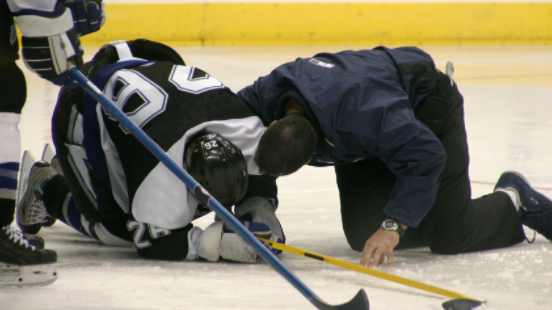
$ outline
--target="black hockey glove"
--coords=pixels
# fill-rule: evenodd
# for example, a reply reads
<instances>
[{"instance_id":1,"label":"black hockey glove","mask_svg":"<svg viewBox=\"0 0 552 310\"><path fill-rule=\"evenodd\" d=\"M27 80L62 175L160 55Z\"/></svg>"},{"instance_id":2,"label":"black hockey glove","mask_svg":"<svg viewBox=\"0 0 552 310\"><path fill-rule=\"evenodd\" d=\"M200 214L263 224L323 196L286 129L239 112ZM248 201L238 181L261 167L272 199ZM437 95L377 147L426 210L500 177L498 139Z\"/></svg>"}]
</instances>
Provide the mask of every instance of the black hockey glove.
<instances>
[{"instance_id":1,"label":"black hockey glove","mask_svg":"<svg viewBox=\"0 0 552 310\"><path fill-rule=\"evenodd\" d=\"M78 34L81 36L98 31L105 23L105 3L101 0L68 0L65 4L71 11L74 22L74 27Z\"/></svg>"},{"instance_id":2,"label":"black hockey glove","mask_svg":"<svg viewBox=\"0 0 552 310\"><path fill-rule=\"evenodd\" d=\"M23 35L22 40L22 52L24 62L29 69L43 78L47 79L57 85L63 85L68 79L69 61L73 62L80 70L84 64L82 59L83 50L77 33L73 27L72 18L70 10L64 8L65 12L58 17L52 18L28 15L17 17L16 22Z\"/></svg>"}]
</instances>

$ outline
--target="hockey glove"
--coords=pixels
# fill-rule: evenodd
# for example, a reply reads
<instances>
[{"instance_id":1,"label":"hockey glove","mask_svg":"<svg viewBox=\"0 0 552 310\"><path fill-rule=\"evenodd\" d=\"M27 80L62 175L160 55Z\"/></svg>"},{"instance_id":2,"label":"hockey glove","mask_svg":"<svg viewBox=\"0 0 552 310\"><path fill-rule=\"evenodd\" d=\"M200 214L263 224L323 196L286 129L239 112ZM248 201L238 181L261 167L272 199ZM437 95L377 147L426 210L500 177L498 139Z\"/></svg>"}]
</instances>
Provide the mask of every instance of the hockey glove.
<instances>
[{"instance_id":1,"label":"hockey glove","mask_svg":"<svg viewBox=\"0 0 552 310\"><path fill-rule=\"evenodd\" d=\"M274 242L279 243L283 243L282 239L279 237L271 230L269 226L263 223L251 222L253 223L246 222L245 224L248 229L257 237L258 237ZM268 247L268 249L272 251L275 254L279 254L283 251L279 250L278 250Z\"/></svg>"},{"instance_id":2,"label":"hockey glove","mask_svg":"<svg viewBox=\"0 0 552 310\"><path fill-rule=\"evenodd\" d=\"M218 262L220 258L232 261L244 263L254 263L258 261L259 257L258 253L246 242L237 234L228 230L223 222L214 222L203 231L199 241L198 256L209 261ZM260 223L246 223L244 224L254 235L274 241L277 239L272 233L267 225Z\"/></svg>"},{"instance_id":3,"label":"hockey glove","mask_svg":"<svg viewBox=\"0 0 552 310\"><path fill-rule=\"evenodd\" d=\"M81 36L98 31L105 23L105 3L101 0L68 0L65 4L71 11L74 22L74 27L78 34Z\"/></svg>"},{"instance_id":4,"label":"hockey glove","mask_svg":"<svg viewBox=\"0 0 552 310\"><path fill-rule=\"evenodd\" d=\"M32 15L24 15L17 17L15 21L23 35L22 40L22 52L25 65L32 71L36 73L43 78L47 79L57 85L63 85L68 79L69 61L72 61L81 70L83 63L82 57L83 50L77 33L73 27L73 23L70 10L65 9L64 13L55 18L50 18Z\"/></svg>"},{"instance_id":5,"label":"hockey glove","mask_svg":"<svg viewBox=\"0 0 552 310\"><path fill-rule=\"evenodd\" d=\"M262 197L251 197L238 204L235 208L235 215L243 222L251 222L252 224L261 223L267 225L272 233L273 239L265 238L278 243L285 243L285 237L280 223L275 213L275 206L268 200ZM280 254L281 250L270 249L276 254Z\"/></svg>"}]
</instances>

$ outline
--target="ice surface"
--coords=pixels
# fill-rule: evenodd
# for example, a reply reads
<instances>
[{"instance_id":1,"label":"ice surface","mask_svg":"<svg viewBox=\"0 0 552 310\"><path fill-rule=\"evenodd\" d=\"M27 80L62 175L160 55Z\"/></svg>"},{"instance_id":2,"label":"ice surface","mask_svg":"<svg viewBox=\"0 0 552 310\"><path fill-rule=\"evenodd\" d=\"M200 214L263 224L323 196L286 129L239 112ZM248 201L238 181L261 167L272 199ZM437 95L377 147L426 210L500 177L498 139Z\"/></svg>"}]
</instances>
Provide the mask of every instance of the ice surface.
<instances>
[{"instance_id":1,"label":"ice surface","mask_svg":"<svg viewBox=\"0 0 552 310\"><path fill-rule=\"evenodd\" d=\"M42 229L40 235L45 238L48 247L57 250L59 279L48 287L0 290L0 310L50 309L62 310L159 309L314 309L308 301L266 263L247 265L227 263L169 262L139 259L133 248L109 248L83 236L59 222L52 227ZM513 169L521 172L546 195L552 196L552 46L477 46L439 47L422 47L433 55L439 68L443 70L448 59L455 64L455 78L465 98L466 121L471 153L471 173L474 198L489 193L501 172ZM534 244L524 243L505 249L450 256L432 254L427 248L395 252L395 268L382 267L384 271L470 296L487 300L480 310L552 310L552 244L538 234ZM278 213L290 245L354 263L359 262L359 253L351 250L346 242L341 227L338 195L332 168L307 168L296 174L279 180L280 206ZM373 310L399 309L426 310L440 309L447 298L290 254L282 254L281 259L307 286L326 302L336 305L348 301L362 288L367 292ZM317 52L369 48L373 46L303 47L182 47L176 48L187 63L203 69L237 91L280 64L300 56L307 57ZM29 85L28 99L20 127L23 138L23 149L29 149L39 158L45 143L50 142L50 118L56 99L58 88L25 71ZM206 227L213 216L209 216L197 222L198 226ZM90 59L97 47L87 47L85 56ZM528 238L534 235L527 229Z\"/></svg>"}]
</instances>

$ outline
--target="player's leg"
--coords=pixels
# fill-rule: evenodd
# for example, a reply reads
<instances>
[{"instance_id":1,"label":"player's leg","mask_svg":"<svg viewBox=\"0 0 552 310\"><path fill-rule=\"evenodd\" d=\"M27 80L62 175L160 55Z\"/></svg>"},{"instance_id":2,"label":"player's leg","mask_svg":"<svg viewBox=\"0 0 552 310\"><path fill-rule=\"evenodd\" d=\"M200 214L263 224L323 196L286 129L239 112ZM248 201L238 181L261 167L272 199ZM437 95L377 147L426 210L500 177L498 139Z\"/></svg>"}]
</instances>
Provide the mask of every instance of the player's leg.
<instances>
[{"instance_id":1,"label":"player's leg","mask_svg":"<svg viewBox=\"0 0 552 310\"><path fill-rule=\"evenodd\" d=\"M17 126L20 120L21 112L25 102L27 93L25 77L20 69L15 62L18 58L18 43L12 16L7 7L0 6L0 141L1 145L0 152L0 227L11 224L13 220L17 187L17 177L19 169L20 151L20 134Z\"/></svg>"},{"instance_id":2,"label":"player's leg","mask_svg":"<svg viewBox=\"0 0 552 310\"><path fill-rule=\"evenodd\" d=\"M500 177L495 187L495 192L501 192L507 194L513 202L523 224L541 234L552 242L552 200L532 188L527 179L519 173L514 171L505 171Z\"/></svg>"},{"instance_id":3,"label":"player's leg","mask_svg":"<svg viewBox=\"0 0 552 310\"><path fill-rule=\"evenodd\" d=\"M449 78L443 74L439 74L436 89L432 95L434 98L423 102L427 105L416 111L416 116L431 128L430 120L436 111L445 116L445 125L438 128L432 128L439 138L447 154L447 161L441 177L441 184L433 207L419 226L423 229L427 229L431 250L438 253L451 254L505 247L524 241L524 235L520 220L510 199L503 193L495 193L471 200L471 190L468 172L469 160L468 148L463 113L463 99L455 84L451 84Z\"/></svg>"},{"instance_id":4,"label":"player's leg","mask_svg":"<svg viewBox=\"0 0 552 310\"><path fill-rule=\"evenodd\" d=\"M59 175L47 183L45 187L44 202L47 208L48 215L61 221L76 230L87 236L98 240L106 245L113 246L133 246L130 236L126 227L127 220L124 218L116 219L100 223L88 221L80 211L75 199L75 195L69 191L68 183L66 178Z\"/></svg>"},{"instance_id":5,"label":"player's leg","mask_svg":"<svg viewBox=\"0 0 552 310\"><path fill-rule=\"evenodd\" d=\"M83 226L81 213L77 208L77 204L70 190L69 181L76 179L75 175L71 175L67 181L60 168L55 169L61 156L57 155L55 161L52 157L53 168L48 162L41 161L36 163L26 152L24 159L21 176L20 192L20 202L17 209L17 221L22 230L32 233L37 233L48 220L49 216L59 219L68 225L82 233L87 235L92 236L87 229ZM67 136L66 132L69 125L68 121L72 106L62 107L58 105L54 114L53 123L53 140L63 147L62 153L67 156L65 141L59 139ZM83 204L92 205L86 207L93 208L93 206L86 196L80 199ZM80 193L78 187L79 183L75 182L74 187L76 192Z\"/></svg>"},{"instance_id":6,"label":"player's leg","mask_svg":"<svg viewBox=\"0 0 552 310\"><path fill-rule=\"evenodd\" d=\"M78 148L83 146L74 145L69 134L69 128L75 128L79 118L76 102L82 101L84 94L81 88L72 90L64 89L60 94L59 99L54 111L52 126L52 135L56 153L55 160L52 160L52 166L59 165L57 170L62 172L48 182L45 187L44 201L49 215L62 221L78 231L86 235L96 239L107 245L132 245L130 236L126 226L127 218L121 209L118 216L107 218L98 214L97 203L93 194L83 186L83 179L74 171L75 164L68 147Z\"/></svg>"},{"instance_id":7,"label":"player's leg","mask_svg":"<svg viewBox=\"0 0 552 310\"><path fill-rule=\"evenodd\" d=\"M0 142L1 146L0 151L0 287L9 286L46 285L54 282L57 278L55 266L51 264L57 261L56 251L43 249L44 242L39 238L31 242L21 232L11 225L13 221L15 208L20 155L20 134L17 126L20 120L21 112L26 99L26 83L23 73L15 62L18 58L18 43L12 16L7 7L0 6Z\"/></svg>"},{"instance_id":8,"label":"player's leg","mask_svg":"<svg viewBox=\"0 0 552 310\"><path fill-rule=\"evenodd\" d=\"M84 195L78 184L74 184L75 195L71 192L68 182L76 178L72 171L67 171L65 175L58 173L48 162L29 160L28 151L24 157L21 174L29 176L20 180L21 186L25 189L17 208L17 222L23 231L35 233L39 231L42 225L52 218L58 219L74 229L107 245L132 245L126 229L126 220L122 219L96 223L87 220L84 215L80 212L76 202L75 196ZM127 240L117 237L122 234ZM80 201L87 199L81 197Z\"/></svg>"},{"instance_id":9,"label":"player's leg","mask_svg":"<svg viewBox=\"0 0 552 310\"><path fill-rule=\"evenodd\" d=\"M59 219L67 225L84 234L93 237L83 225L82 215L78 210L66 180L60 167L58 159L53 148L46 146L42 158L48 161L43 161L35 162L29 152L25 152L22 162L22 171L20 179L20 201L17 208L17 220L18 224L23 231L29 233L38 233L40 229L53 219Z\"/></svg>"},{"instance_id":10,"label":"player's leg","mask_svg":"<svg viewBox=\"0 0 552 310\"><path fill-rule=\"evenodd\" d=\"M349 164L336 166L335 169L337 182L340 194L342 222L343 228L348 242L353 249L358 251L362 251L367 240L381 227L381 223L387 218L384 214L383 210L388 200L395 181L395 176L378 157ZM427 245L420 230L409 228L401 239L396 249L400 249L424 246Z\"/></svg>"},{"instance_id":11,"label":"player's leg","mask_svg":"<svg viewBox=\"0 0 552 310\"><path fill-rule=\"evenodd\" d=\"M86 234L86 231L80 226L80 212L77 211L64 176L60 174L47 162L41 161L35 162L29 152L25 152L23 157L20 181L20 200L17 207L17 222L19 226L24 232L31 233L38 233L42 226L47 222L50 217L59 219L68 225Z\"/></svg>"},{"instance_id":12,"label":"player's leg","mask_svg":"<svg viewBox=\"0 0 552 310\"><path fill-rule=\"evenodd\" d=\"M71 187L69 183L77 178L72 171L68 171L64 174L69 177L59 174L54 177L45 184L43 197L48 215L61 221L69 226L85 235L98 240L106 245L115 246L133 246L130 236L126 227L126 217L106 221L101 223L87 220L85 216L80 210L91 206L79 184L74 184ZM86 203L88 205L82 206L78 205L78 201ZM74 194L69 188L73 188ZM80 199L75 199L75 197L80 197Z\"/></svg>"}]
</instances>

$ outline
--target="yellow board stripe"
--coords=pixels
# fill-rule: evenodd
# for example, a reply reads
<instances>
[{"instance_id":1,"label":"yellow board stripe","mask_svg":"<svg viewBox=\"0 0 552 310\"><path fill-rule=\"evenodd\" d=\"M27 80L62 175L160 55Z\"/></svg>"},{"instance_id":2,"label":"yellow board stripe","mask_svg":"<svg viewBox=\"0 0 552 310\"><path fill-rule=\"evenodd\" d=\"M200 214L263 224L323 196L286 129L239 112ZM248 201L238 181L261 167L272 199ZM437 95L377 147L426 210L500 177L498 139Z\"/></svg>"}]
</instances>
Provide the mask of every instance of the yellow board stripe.
<instances>
[{"instance_id":1,"label":"yellow board stripe","mask_svg":"<svg viewBox=\"0 0 552 310\"><path fill-rule=\"evenodd\" d=\"M114 40L143 38L175 44L194 45L247 45L326 44L538 44L552 44L552 3L195 3L191 4L106 4L107 20L105 26L98 32L82 38L84 42L106 43Z\"/></svg>"},{"instance_id":2,"label":"yellow board stripe","mask_svg":"<svg viewBox=\"0 0 552 310\"><path fill-rule=\"evenodd\" d=\"M275 249L317 260L347 269L367 274L376 277L397 283L444 296L454 298L467 299L483 303L485 301L471 297L437 287L398 276L362 266L312 252L279 243L272 242L262 238L257 238L268 246Z\"/></svg>"}]
</instances>

